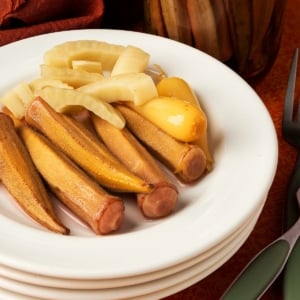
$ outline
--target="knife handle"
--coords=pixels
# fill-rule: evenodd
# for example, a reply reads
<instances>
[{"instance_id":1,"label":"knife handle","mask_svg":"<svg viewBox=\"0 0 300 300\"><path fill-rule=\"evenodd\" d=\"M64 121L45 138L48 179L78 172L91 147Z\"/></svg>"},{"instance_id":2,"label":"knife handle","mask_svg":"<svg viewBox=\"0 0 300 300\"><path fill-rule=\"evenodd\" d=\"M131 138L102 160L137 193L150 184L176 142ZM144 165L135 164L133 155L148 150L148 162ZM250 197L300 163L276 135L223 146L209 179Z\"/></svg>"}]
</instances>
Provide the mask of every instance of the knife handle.
<instances>
[{"instance_id":1,"label":"knife handle","mask_svg":"<svg viewBox=\"0 0 300 300\"><path fill-rule=\"evenodd\" d=\"M234 300L238 299L249 300L259 299L267 288L270 286L280 273L285 263L290 251L290 244L286 240L279 238L259 252L250 262L235 280L221 298L223 300Z\"/></svg>"},{"instance_id":2,"label":"knife handle","mask_svg":"<svg viewBox=\"0 0 300 300\"><path fill-rule=\"evenodd\" d=\"M299 275L300 265L300 239L299 237L290 255L287 263L285 268L284 275L283 283L284 287L283 289L284 297L285 300L298 300L300 295Z\"/></svg>"},{"instance_id":3,"label":"knife handle","mask_svg":"<svg viewBox=\"0 0 300 300\"><path fill-rule=\"evenodd\" d=\"M288 261L285 267L283 281L283 291L285 300L298 300L300 293L299 277L300 263L300 240L299 237L291 253ZM299 216L299 208L297 203L296 194L297 189L300 187L300 156L298 153L298 157L293 171L288 188L287 195L286 212L285 225L285 230L289 229L295 222Z\"/></svg>"}]
</instances>

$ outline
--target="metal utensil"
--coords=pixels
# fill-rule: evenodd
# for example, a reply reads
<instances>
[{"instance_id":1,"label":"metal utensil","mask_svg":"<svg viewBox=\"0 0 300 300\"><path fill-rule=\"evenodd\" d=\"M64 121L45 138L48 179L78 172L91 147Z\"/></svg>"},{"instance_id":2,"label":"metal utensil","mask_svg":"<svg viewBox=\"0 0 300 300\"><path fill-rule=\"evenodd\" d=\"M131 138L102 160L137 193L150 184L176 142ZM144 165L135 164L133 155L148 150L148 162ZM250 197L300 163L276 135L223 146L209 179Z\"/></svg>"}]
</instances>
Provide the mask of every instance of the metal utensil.
<instances>
[{"instance_id":1,"label":"metal utensil","mask_svg":"<svg viewBox=\"0 0 300 300\"><path fill-rule=\"evenodd\" d=\"M284 227L286 231L297 221L299 214L298 206L296 199L296 192L300 185L300 103L297 111L296 120L293 120L294 93L295 89L297 71L298 57L298 49L296 49L294 55L293 60L291 66L290 73L286 95L283 114L282 129L283 136L286 141L291 145L298 149L298 155L296 163L294 167L292 175L289 181L287 196L286 209L286 217Z\"/></svg>"},{"instance_id":2,"label":"metal utensil","mask_svg":"<svg viewBox=\"0 0 300 300\"><path fill-rule=\"evenodd\" d=\"M280 274L283 269L294 246L300 234L300 217L299 215L297 222L287 231L281 236L270 244L257 254L237 277L220 299L227 300L234 300L238 299L249 300L259 299ZM300 103L295 121L293 117L294 95L298 57L298 49L296 49L293 59L290 72L285 100L283 116L283 135L286 140L294 146L300 148ZM300 207L300 189L297 187L296 194L298 203L298 207Z\"/></svg>"},{"instance_id":3,"label":"metal utensil","mask_svg":"<svg viewBox=\"0 0 300 300\"><path fill-rule=\"evenodd\" d=\"M300 265L300 239L298 239L291 254L285 267L283 281L283 292L285 300L295 300L299 299L300 295L299 275ZM300 186L300 138L294 138L291 137L288 141L290 144L298 148L298 155L297 159L290 181L288 189L287 198L286 209L285 230L289 229L298 217L300 212L297 206L297 202L295 198L295 192ZM294 86L296 79L296 72L297 62L295 62L293 74L294 78ZM298 137L300 136L300 124L293 130L298 131L298 135L295 131L295 133ZM288 135L288 132L287 132L284 136ZM295 54L297 57L296 51Z\"/></svg>"}]
</instances>

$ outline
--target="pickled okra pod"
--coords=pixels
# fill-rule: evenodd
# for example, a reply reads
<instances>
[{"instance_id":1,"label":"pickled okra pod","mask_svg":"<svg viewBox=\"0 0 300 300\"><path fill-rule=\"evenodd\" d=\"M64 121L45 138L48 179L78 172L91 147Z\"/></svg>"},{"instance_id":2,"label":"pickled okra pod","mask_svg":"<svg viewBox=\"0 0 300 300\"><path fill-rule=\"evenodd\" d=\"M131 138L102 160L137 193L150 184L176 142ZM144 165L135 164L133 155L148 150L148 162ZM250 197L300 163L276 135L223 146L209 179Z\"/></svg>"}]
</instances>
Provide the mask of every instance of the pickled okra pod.
<instances>
[{"instance_id":1,"label":"pickled okra pod","mask_svg":"<svg viewBox=\"0 0 300 300\"><path fill-rule=\"evenodd\" d=\"M19 132L27 148L36 167L55 195L60 200L77 216L91 227L96 234L107 234L117 230L121 226L124 214L124 205L122 201L119 197L110 194L102 188L71 160L57 147L44 136L35 130L26 125L19 127Z\"/></svg>"},{"instance_id":2,"label":"pickled okra pod","mask_svg":"<svg viewBox=\"0 0 300 300\"><path fill-rule=\"evenodd\" d=\"M70 117L56 112L41 98L36 98L28 108L25 116L26 122L44 134L66 154L103 186L115 191L130 192L150 192L152 187L143 180L127 170L125 166L120 163L107 149L104 145L99 142L91 133L78 122Z\"/></svg>"},{"instance_id":3,"label":"pickled okra pod","mask_svg":"<svg viewBox=\"0 0 300 300\"><path fill-rule=\"evenodd\" d=\"M115 127L93 114L91 117L96 131L108 148L129 170L154 186L153 190L149 193L137 193L137 202L142 212L146 217L153 218L159 218L167 216L174 210L177 203L178 193L176 186L171 182L153 157L148 151L134 136L127 128L119 129Z\"/></svg>"},{"instance_id":4,"label":"pickled okra pod","mask_svg":"<svg viewBox=\"0 0 300 300\"><path fill-rule=\"evenodd\" d=\"M48 193L36 169L26 148L22 142L15 129L12 119L6 113L0 113L0 180L12 196L24 211L28 215L34 220L51 231L63 234L68 234L69 230L59 221L55 213Z\"/></svg>"},{"instance_id":5,"label":"pickled okra pod","mask_svg":"<svg viewBox=\"0 0 300 300\"><path fill-rule=\"evenodd\" d=\"M206 157L203 151L199 146L179 141L172 137L150 121L131 108L125 105L119 104L115 106L123 113L126 120L126 123L131 132L144 144L151 150L155 157L162 161L176 176L184 182L189 183L199 179L204 174L206 167Z\"/></svg>"}]
</instances>

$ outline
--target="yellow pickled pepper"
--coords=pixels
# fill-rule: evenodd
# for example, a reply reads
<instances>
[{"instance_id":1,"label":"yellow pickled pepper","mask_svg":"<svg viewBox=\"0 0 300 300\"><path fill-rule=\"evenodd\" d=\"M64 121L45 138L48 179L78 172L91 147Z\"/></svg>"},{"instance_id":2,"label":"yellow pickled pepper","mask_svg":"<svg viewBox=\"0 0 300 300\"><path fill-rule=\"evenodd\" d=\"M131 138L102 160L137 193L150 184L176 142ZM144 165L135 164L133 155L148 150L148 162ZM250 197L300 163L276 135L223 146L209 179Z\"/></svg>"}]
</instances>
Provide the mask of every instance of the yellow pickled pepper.
<instances>
[{"instance_id":1,"label":"yellow pickled pepper","mask_svg":"<svg viewBox=\"0 0 300 300\"><path fill-rule=\"evenodd\" d=\"M193 143L198 145L202 148L206 155L207 159L207 170L210 171L213 165L213 158L209 148L208 142L207 131L207 118L205 113L202 109L196 95L188 83L183 79L179 77L166 77L161 80L157 85L158 96L163 96L172 97L190 102L192 104L197 107L197 108L201 113L206 122L206 127L201 136L195 141Z\"/></svg>"},{"instance_id":2,"label":"yellow pickled pepper","mask_svg":"<svg viewBox=\"0 0 300 300\"><path fill-rule=\"evenodd\" d=\"M177 139L184 142L192 142L198 140L203 134L206 129L206 120L196 107L192 104L190 102L181 100L174 97L159 96L154 98L142 105L138 106L133 106L134 110L135 110L172 136Z\"/></svg>"}]
</instances>

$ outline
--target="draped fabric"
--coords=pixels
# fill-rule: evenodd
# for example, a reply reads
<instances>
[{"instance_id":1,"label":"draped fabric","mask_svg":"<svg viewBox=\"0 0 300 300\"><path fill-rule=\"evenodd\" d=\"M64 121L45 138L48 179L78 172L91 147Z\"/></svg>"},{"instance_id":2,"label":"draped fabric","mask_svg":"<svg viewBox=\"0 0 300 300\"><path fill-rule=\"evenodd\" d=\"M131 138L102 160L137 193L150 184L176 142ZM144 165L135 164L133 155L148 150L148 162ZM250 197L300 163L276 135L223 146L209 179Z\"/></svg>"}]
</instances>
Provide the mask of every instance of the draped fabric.
<instances>
[{"instance_id":1,"label":"draped fabric","mask_svg":"<svg viewBox=\"0 0 300 300\"><path fill-rule=\"evenodd\" d=\"M104 9L104 5L102 0L18 0L0 0L0 46L11 42L35 35L51 32L66 30L86 28L99 28L101 23Z\"/></svg>"}]
</instances>

